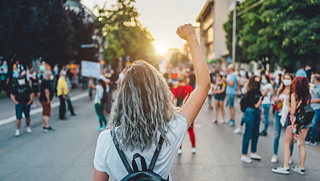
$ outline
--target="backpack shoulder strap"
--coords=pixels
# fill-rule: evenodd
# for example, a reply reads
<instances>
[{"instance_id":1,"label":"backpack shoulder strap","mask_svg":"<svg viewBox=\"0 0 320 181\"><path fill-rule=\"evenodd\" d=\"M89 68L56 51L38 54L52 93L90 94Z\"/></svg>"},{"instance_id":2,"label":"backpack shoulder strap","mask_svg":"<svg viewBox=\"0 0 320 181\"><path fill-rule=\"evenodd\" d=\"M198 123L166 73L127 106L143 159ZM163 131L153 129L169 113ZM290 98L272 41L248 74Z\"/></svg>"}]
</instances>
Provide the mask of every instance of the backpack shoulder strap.
<instances>
[{"instance_id":1,"label":"backpack shoulder strap","mask_svg":"<svg viewBox=\"0 0 320 181\"><path fill-rule=\"evenodd\" d=\"M119 148L119 144L117 140L116 139L116 135L111 129L110 134L111 132L111 136L113 140L113 142L122 161L125 167L128 172L129 173L133 173L133 172L125 156L123 151Z\"/></svg>"},{"instance_id":2,"label":"backpack shoulder strap","mask_svg":"<svg viewBox=\"0 0 320 181\"><path fill-rule=\"evenodd\" d=\"M164 141L162 136L160 136L160 139L158 145L160 146L157 146L156 150L153 156L149 166L148 170L153 171L155 164L157 160L162 147Z\"/></svg>"},{"instance_id":3,"label":"backpack shoulder strap","mask_svg":"<svg viewBox=\"0 0 320 181\"><path fill-rule=\"evenodd\" d=\"M179 95L183 96L183 93L186 86L184 86L180 95L178 92L176 87L175 90L177 94L178 97Z\"/></svg>"}]
</instances>

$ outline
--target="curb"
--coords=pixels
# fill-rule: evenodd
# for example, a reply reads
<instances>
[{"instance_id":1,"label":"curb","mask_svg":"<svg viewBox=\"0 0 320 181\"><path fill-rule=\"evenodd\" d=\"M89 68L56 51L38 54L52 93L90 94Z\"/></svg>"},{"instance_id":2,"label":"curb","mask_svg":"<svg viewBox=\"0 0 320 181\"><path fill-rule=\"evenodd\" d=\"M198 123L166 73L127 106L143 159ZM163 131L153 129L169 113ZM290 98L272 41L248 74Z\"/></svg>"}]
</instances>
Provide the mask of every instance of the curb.
<instances>
[{"instance_id":1,"label":"curb","mask_svg":"<svg viewBox=\"0 0 320 181\"><path fill-rule=\"evenodd\" d=\"M1 120L0 121L0 126L2 126L9 123L14 122L16 120L16 116L15 115ZM74 101L85 97L88 96L88 93L83 93L78 95L77 95L73 97L71 97L71 101ZM42 113L42 107L37 108L30 111L30 116L35 115L39 113ZM60 102L56 102L51 104L51 108L54 108L59 106L60 104ZM25 117L23 114L23 118Z\"/></svg>"}]
</instances>

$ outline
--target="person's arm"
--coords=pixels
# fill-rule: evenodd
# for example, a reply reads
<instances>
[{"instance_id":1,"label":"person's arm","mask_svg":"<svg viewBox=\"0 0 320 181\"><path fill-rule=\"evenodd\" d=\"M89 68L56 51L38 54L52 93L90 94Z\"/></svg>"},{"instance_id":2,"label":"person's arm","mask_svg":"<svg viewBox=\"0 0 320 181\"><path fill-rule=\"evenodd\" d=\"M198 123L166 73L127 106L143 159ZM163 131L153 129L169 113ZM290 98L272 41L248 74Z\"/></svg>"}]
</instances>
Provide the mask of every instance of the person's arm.
<instances>
[{"instance_id":1,"label":"person's arm","mask_svg":"<svg viewBox=\"0 0 320 181\"><path fill-rule=\"evenodd\" d=\"M109 179L109 175L105 172L101 172L95 169L94 172L94 181L108 181Z\"/></svg>"},{"instance_id":2,"label":"person's arm","mask_svg":"<svg viewBox=\"0 0 320 181\"><path fill-rule=\"evenodd\" d=\"M259 100L255 105L254 104L255 108L259 108L262 102L262 97L263 99L262 95L259 99Z\"/></svg>"},{"instance_id":3,"label":"person's arm","mask_svg":"<svg viewBox=\"0 0 320 181\"><path fill-rule=\"evenodd\" d=\"M291 115L295 115L297 103L296 98L296 96L293 92L291 95L291 103L290 105L288 99L286 99L286 101L289 111Z\"/></svg>"},{"instance_id":4,"label":"person's arm","mask_svg":"<svg viewBox=\"0 0 320 181\"><path fill-rule=\"evenodd\" d=\"M93 80L91 76L89 78L89 88L94 89L92 90L96 90L96 86L93 84Z\"/></svg>"},{"instance_id":5,"label":"person's arm","mask_svg":"<svg viewBox=\"0 0 320 181\"><path fill-rule=\"evenodd\" d=\"M234 82L236 81L232 80L231 80L229 83L225 77L223 79L225 83L229 85L231 87L235 86L234 85Z\"/></svg>"},{"instance_id":6,"label":"person's arm","mask_svg":"<svg viewBox=\"0 0 320 181\"><path fill-rule=\"evenodd\" d=\"M47 102L50 103L51 102L50 99L50 93L49 89L45 89L45 97L47 98Z\"/></svg>"},{"instance_id":7,"label":"person's arm","mask_svg":"<svg viewBox=\"0 0 320 181\"><path fill-rule=\"evenodd\" d=\"M9 80L10 80L8 76L6 83L7 84L9 84Z\"/></svg>"},{"instance_id":8,"label":"person's arm","mask_svg":"<svg viewBox=\"0 0 320 181\"><path fill-rule=\"evenodd\" d=\"M33 101L34 97L34 93L32 92L30 95L30 101L26 104L30 105Z\"/></svg>"},{"instance_id":9,"label":"person's arm","mask_svg":"<svg viewBox=\"0 0 320 181\"><path fill-rule=\"evenodd\" d=\"M320 103L320 99L316 100L311 100L311 103Z\"/></svg>"},{"instance_id":10,"label":"person's arm","mask_svg":"<svg viewBox=\"0 0 320 181\"><path fill-rule=\"evenodd\" d=\"M19 104L18 100L17 102L14 95L12 93L11 96L10 96L13 101L16 105Z\"/></svg>"},{"instance_id":11,"label":"person's arm","mask_svg":"<svg viewBox=\"0 0 320 181\"><path fill-rule=\"evenodd\" d=\"M222 93L225 91L226 87L226 86L223 85L221 90L217 92L217 94Z\"/></svg>"},{"instance_id":12,"label":"person's arm","mask_svg":"<svg viewBox=\"0 0 320 181\"><path fill-rule=\"evenodd\" d=\"M183 39L187 41L190 48L193 63L195 71L196 83L196 87L189 97L181 111L183 115L187 118L189 127L193 123L199 112L207 96L208 92L210 88L210 78L207 72L209 71L203 54L197 39L194 28L191 24L187 24L182 26L178 27L177 34Z\"/></svg>"},{"instance_id":13,"label":"person's arm","mask_svg":"<svg viewBox=\"0 0 320 181\"><path fill-rule=\"evenodd\" d=\"M267 88L261 93L263 95L261 96L266 96L267 94L270 90L271 89Z\"/></svg>"}]
</instances>

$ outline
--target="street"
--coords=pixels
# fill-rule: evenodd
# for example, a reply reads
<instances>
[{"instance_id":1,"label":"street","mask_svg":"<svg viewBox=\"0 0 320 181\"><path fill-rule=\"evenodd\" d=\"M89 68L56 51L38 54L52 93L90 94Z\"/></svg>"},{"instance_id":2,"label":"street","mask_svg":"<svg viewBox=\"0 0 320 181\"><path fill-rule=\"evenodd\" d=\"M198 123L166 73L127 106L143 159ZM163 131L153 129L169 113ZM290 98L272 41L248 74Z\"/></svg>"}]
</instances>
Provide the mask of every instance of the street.
<instances>
[{"instance_id":1,"label":"street","mask_svg":"<svg viewBox=\"0 0 320 181\"><path fill-rule=\"evenodd\" d=\"M25 123L23 118L22 125L22 135L19 137L14 137L14 133L15 127L14 123L7 124L0 127L0 181L15 181L19 180L30 181L41 180L50 181L59 180L63 181L82 180L93 180L93 161L96 142L99 133L94 129L99 125L92 101L86 97L73 102L77 117L71 117L69 112L67 115L68 121L58 121L58 108L53 108L50 125L57 131L50 133L46 133L42 132L41 114L37 114L31 117L31 124L32 134L25 134ZM282 165L283 157L283 142L284 134L282 134L279 147L279 161L276 165L270 162L273 150L273 124L271 119L268 136L259 138L258 147L258 152L262 157L262 161L255 161L251 164L244 163L240 160L241 154L242 135L234 134L233 131L236 127L231 128L226 125L214 124L211 122L214 117L214 110L207 110L207 103L206 101L195 122L195 126L197 153L194 156L191 152L191 147L188 132L183 144L183 151L182 155L177 155L172 169L171 174L173 180L196 180L203 181L222 180L229 181L240 180L238 181L257 180L263 181L272 180L319 180L320 176L320 168L318 164L320 157L320 151L319 147L306 146L307 151L306 168L306 175L299 175L293 172L288 175L280 175L272 173L271 168ZM299 164L299 153L298 148L295 144L292 166ZM238 126L242 115L236 103L236 122ZM226 108L226 120L229 120L229 112ZM261 127L264 126L262 122Z\"/></svg>"}]
</instances>

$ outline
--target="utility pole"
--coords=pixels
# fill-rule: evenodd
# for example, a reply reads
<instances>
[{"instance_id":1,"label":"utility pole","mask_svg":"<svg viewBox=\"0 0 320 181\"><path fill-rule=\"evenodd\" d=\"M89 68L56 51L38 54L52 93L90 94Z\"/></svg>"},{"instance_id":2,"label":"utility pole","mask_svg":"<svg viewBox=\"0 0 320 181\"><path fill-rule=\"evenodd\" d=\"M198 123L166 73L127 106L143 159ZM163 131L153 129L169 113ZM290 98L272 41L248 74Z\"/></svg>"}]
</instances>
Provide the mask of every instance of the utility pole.
<instances>
[{"instance_id":1,"label":"utility pole","mask_svg":"<svg viewBox=\"0 0 320 181\"><path fill-rule=\"evenodd\" d=\"M232 41L233 39L232 48L232 63L235 67L236 55L236 12L237 4L237 0L235 0L234 3L233 19L233 32Z\"/></svg>"}]
</instances>

